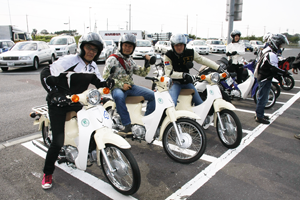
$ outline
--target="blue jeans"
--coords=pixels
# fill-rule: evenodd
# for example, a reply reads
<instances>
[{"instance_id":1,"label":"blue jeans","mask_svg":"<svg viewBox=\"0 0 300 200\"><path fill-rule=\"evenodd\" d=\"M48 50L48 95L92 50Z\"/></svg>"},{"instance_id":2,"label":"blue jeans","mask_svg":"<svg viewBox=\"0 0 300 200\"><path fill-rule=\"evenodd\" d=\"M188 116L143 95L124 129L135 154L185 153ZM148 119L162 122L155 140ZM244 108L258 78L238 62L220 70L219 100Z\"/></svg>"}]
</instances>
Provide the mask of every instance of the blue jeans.
<instances>
[{"instance_id":1,"label":"blue jeans","mask_svg":"<svg viewBox=\"0 0 300 200\"><path fill-rule=\"evenodd\" d=\"M176 107L177 103L177 100L180 93L181 89L193 89L195 92L193 96L192 101L195 105L195 106L199 105L203 102L198 92L192 83L184 84L182 84L175 82L169 91L170 94L172 98L175 105Z\"/></svg>"},{"instance_id":2,"label":"blue jeans","mask_svg":"<svg viewBox=\"0 0 300 200\"><path fill-rule=\"evenodd\" d=\"M127 109L125 102L126 97L129 96L142 96L148 101L147 104L147 108L145 114L146 115L147 115L153 112L155 108L155 101L154 92L151 90L140 86L134 85L133 84L130 90L124 91L121 89L117 88L112 91L112 96L116 104L117 111L121 118L122 124L125 126L129 124L131 124L130 116Z\"/></svg>"},{"instance_id":3,"label":"blue jeans","mask_svg":"<svg viewBox=\"0 0 300 200\"><path fill-rule=\"evenodd\" d=\"M263 118L264 116L264 109L268 101L268 99L269 93L271 88L272 80L268 80L261 82L262 81L258 81L259 88L258 91L259 96L257 100L256 113L257 118Z\"/></svg>"}]
</instances>

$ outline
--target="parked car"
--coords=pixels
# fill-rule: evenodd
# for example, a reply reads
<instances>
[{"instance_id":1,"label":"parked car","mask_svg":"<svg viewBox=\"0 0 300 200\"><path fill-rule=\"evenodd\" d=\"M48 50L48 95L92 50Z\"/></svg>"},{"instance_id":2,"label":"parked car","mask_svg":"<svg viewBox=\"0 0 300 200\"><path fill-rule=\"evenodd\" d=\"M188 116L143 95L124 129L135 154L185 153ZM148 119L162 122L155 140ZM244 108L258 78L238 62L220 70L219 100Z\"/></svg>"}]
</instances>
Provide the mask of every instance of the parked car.
<instances>
[{"instance_id":1,"label":"parked car","mask_svg":"<svg viewBox=\"0 0 300 200\"><path fill-rule=\"evenodd\" d=\"M9 40L0 40L0 54L4 52L8 51L12 48L15 43L13 41Z\"/></svg>"},{"instance_id":2,"label":"parked car","mask_svg":"<svg viewBox=\"0 0 300 200\"><path fill-rule=\"evenodd\" d=\"M250 41L248 40L240 40L241 43L244 43L245 47L245 51L248 51L253 52L253 48L250 44Z\"/></svg>"},{"instance_id":3,"label":"parked car","mask_svg":"<svg viewBox=\"0 0 300 200\"><path fill-rule=\"evenodd\" d=\"M114 41L112 40L104 40L104 41L106 44L107 48L111 48L112 52L112 53L116 53L115 52L117 48L117 47Z\"/></svg>"},{"instance_id":4,"label":"parked car","mask_svg":"<svg viewBox=\"0 0 300 200\"><path fill-rule=\"evenodd\" d=\"M155 54L154 52L154 48L150 40L137 40L136 43L136 47L134 52L133 53L133 58L143 58L147 53L149 56L153 56Z\"/></svg>"},{"instance_id":5,"label":"parked car","mask_svg":"<svg viewBox=\"0 0 300 200\"><path fill-rule=\"evenodd\" d=\"M250 44L253 48L254 51L262 50L264 46L265 45L261 42L263 41L256 40L252 40L251 39Z\"/></svg>"},{"instance_id":6,"label":"parked car","mask_svg":"<svg viewBox=\"0 0 300 200\"><path fill-rule=\"evenodd\" d=\"M155 51L155 52L159 52L160 54L161 50L161 49L165 41L157 41L154 47Z\"/></svg>"},{"instance_id":7,"label":"parked car","mask_svg":"<svg viewBox=\"0 0 300 200\"><path fill-rule=\"evenodd\" d=\"M208 55L209 53L209 48L204 40L192 40L194 41L190 41L187 45L187 48L190 48L195 49L193 50L199 54L204 54Z\"/></svg>"},{"instance_id":8,"label":"parked car","mask_svg":"<svg viewBox=\"0 0 300 200\"><path fill-rule=\"evenodd\" d=\"M72 36L65 35L63 36L57 36L52 38L49 43L49 46L55 49L57 53L57 57L61 57L65 55L74 54L76 54L77 50L77 45L74 37Z\"/></svg>"},{"instance_id":9,"label":"parked car","mask_svg":"<svg viewBox=\"0 0 300 200\"><path fill-rule=\"evenodd\" d=\"M14 45L11 50L0 54L0 66L2 70L3 71L7 71L9 67L31 67L35 70L38 69L40 63L47 62L49 62L49 65L53 63L56 57L56 53L54 49L49 47L48 44L42 41L26 41L22 42L19 42Z\"/></svg>"},{"instance_id":10,"label":"parked car","mask_svg":"<svg viewBox=\"0 0 300 200\"><path fill-rule=\"evenodd\" d=\"M220 53L218 52L225 53L226 53L226 47L222 41L218 40L207 40L206 43L209 47L210 52L215 53Z\"/></svg>"},{"instance_id":11,"label":"parked car","mask_svg":"<svg viewBox=\"0 0 300 200\"><path fill-rule=\"evenodd\" d=\"M106 42L104 42L103 46L103 50L102 50L100 55L97 61L103 61L105 62L110 55L113 54L113 49L106 44Z\"/></svg>"},{"instance_id":12,"label":"parked car","mask_svg":"<svg viewBox=\"0 0 300 200\"><path fill-rule=\"evenodd\" d=\"M172 50L171 43L170 41L165 41L162 47L161 48L161 53L164 54L167 52L167 51Z\"/></svg>"}]
</instances>

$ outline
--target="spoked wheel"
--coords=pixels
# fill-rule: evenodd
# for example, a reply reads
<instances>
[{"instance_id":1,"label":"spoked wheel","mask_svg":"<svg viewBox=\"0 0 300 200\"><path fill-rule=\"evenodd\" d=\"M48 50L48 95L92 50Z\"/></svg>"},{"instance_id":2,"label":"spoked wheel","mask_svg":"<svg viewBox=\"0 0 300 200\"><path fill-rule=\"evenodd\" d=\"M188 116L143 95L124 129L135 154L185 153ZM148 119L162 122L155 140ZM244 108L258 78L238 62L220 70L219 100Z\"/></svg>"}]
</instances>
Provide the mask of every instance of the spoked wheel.
<instances>
[{"instance_id":1,"label":"spoked wheel","mask_svg":"<svg viewBox=\"0 0 300 200\"><path fill-rule=\"evenodd\" d=\"M218 117L216 125L217 123L216 129L220 140L224 146L230 149L238 147L241 141L242 137L242 128L241 123L238 117L233 111L225 109L220 112L220 117L223 125L224 130L223 131Z\"/></svg>"},{"instance_id":2,"label":"spoked wheel","mask_svg":"<svg viewBox=\"0 0 300 200\"><path fill-rule=\"evenodd\" d=\"M268 101L265 107L265 109L269 109L270 108L275 104L276 100L276 96L274 91L271 87L268 97ZM258 88L257 87L254 97L255 104L257 104L257 100L259 96L258 92Z\"/></svg>"},{"instance_id":3,"label":"spoked wheel","mask_svg":"<svg viewBox=\"0 0 300 200\"><path fill-rule=\"evenodd\" d=\"M181 130L180 138L178 138L174 127L171 122L164 131L163 138L163 146L166 153L170 158L180 163L188 164L193 162L199 159L203 154L206 148L206 136L202 127L195 121L191 119L183 118L179 118L176 122L178 129ZM181 141L181 146L179 142L179 141Z\"/></svg>"},{"instance_id":4,"label":"spoked wheel","mask_svg":"<svg viewBox=\"0 0 300 200\"><path fill-rule=\"evenodd\" d=\"M50 131L50 124L49 122L49 126L45 126L45 122L43 122L42 125L42 133L44 144L49 148L52 141L52 135Z\"/></svg>"},{"instance_id":5,"label":"spoked wheel","mask_svg":"<svg viewBox=\"0 0 300 200\"><path fill-rule=\"evenodd\" d=\"M121 149L116 146L111 144L107 144L105 150L108 158L111 165L114 170L113 172L110 171L102 153L100 153L101 165L103 171L106 177L112 186L119 192L125 195L131 195L135 193L139 189L141 181L141 177L139 168L137 163L135 159L129 149Z\"/></svg>"},{"instance_id":6,"label":"spoked wheel","mask_svg":"<svg viewBox=\"0 0 300 200\"><path fill-rule=\"evenodd\" d=\"M294 87L295 83L294 78L292 76L288 75L283 77L284 80L281 81L280 85L283 90L290 90Z\"/></svg>"},{"instance_id":7,"label":"spoked wheel","mask_svg":"<svg viewBox=\"0 0 300 200\"><path fill-rule=\"evenodd\" d=\"M278 98L281 92L280 86L279 86L277 82L272 82L271 88L274 90L276 98Z\"/></svg>"}]
</instances>

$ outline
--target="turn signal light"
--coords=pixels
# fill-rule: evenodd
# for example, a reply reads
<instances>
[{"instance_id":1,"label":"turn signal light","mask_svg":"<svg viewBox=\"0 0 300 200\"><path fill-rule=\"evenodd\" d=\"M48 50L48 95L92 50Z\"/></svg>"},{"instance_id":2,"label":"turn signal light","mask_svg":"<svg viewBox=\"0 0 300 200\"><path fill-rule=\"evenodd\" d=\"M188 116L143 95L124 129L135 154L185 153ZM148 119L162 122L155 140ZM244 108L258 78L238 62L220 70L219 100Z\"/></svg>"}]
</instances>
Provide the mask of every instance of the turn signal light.
<instances>
[{"instance_id":1,"label":"turn signal light","mask_svg":"<svg viewBox=\"0 0 300 200\"><path fill-rule=\"evenodd\" d=\"M164 82L164 78L163 76L160 78L160 82Z\"/></svg>"},{"instance_id":2,"label":"turn signal light","mask_svg":"<svg viewBox=\"0 0 300 200\"><path fill-rule=\"evenodd\" d=\"M222 73L222 77L225 78L227 77L227 75L224 71L224 73Z\"/></svg>"},{"instance_id":3,"label":"turn signal light","mask_svg":"<svg viewBox=\"0 0 300 200\"><path fill-rule=\"evenodd\" d=\"M205 75L201 75L200 79L201 77L201 80L205 80L206 76Z\"/></svg>"},{"instance_id":4,"label":"turn signal light","mask_svg":"<svg viewBox=\"0 0 300 200\"><path fill-rule=\"evenodd\" d=\"M104 87L106 88L103 88L103 93L105 94L109 94L110 90L108 87Z\"/></svg>"},{"instance_id":5,"label":"turn signal light","mask_svg":"<svg viewBox=\"0 0 300 200\"><path fill-rule=\"evenodd\" d=\"M72 95L71 100L73 100L71 101L75 103L79 102L79 96L77 95Z\"/></svg>"}]
</instances>

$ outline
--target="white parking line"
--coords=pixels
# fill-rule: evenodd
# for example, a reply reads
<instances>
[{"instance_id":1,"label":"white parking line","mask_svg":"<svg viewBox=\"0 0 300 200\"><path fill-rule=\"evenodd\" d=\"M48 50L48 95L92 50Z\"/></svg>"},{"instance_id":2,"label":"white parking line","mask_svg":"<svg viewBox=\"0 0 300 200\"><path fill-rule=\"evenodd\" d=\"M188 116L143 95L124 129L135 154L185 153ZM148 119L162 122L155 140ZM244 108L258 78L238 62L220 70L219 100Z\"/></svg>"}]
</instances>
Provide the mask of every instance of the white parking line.
<instances>
[{"instance_id":1,"label":"white parking line","mask_svg":"<svg viewBox=\"0 0 300 200\"><path fill-rule=\"evenodd\" d=\"M235 149L231 149L226 151L223 155L213 162L192 179L184 185L177 191L167 198L167 200L180 200L185 199L192 195L196 191L200 188L216 174L220 170L225 166L246 147L257 137L266 129L269 125L260 124L251 132L243 138L241 144ZM270 120L270 124L286 110L300 97L300 92L299 92L294 96L284 105L273 114Z\"/></svg>"}]
</instances>

